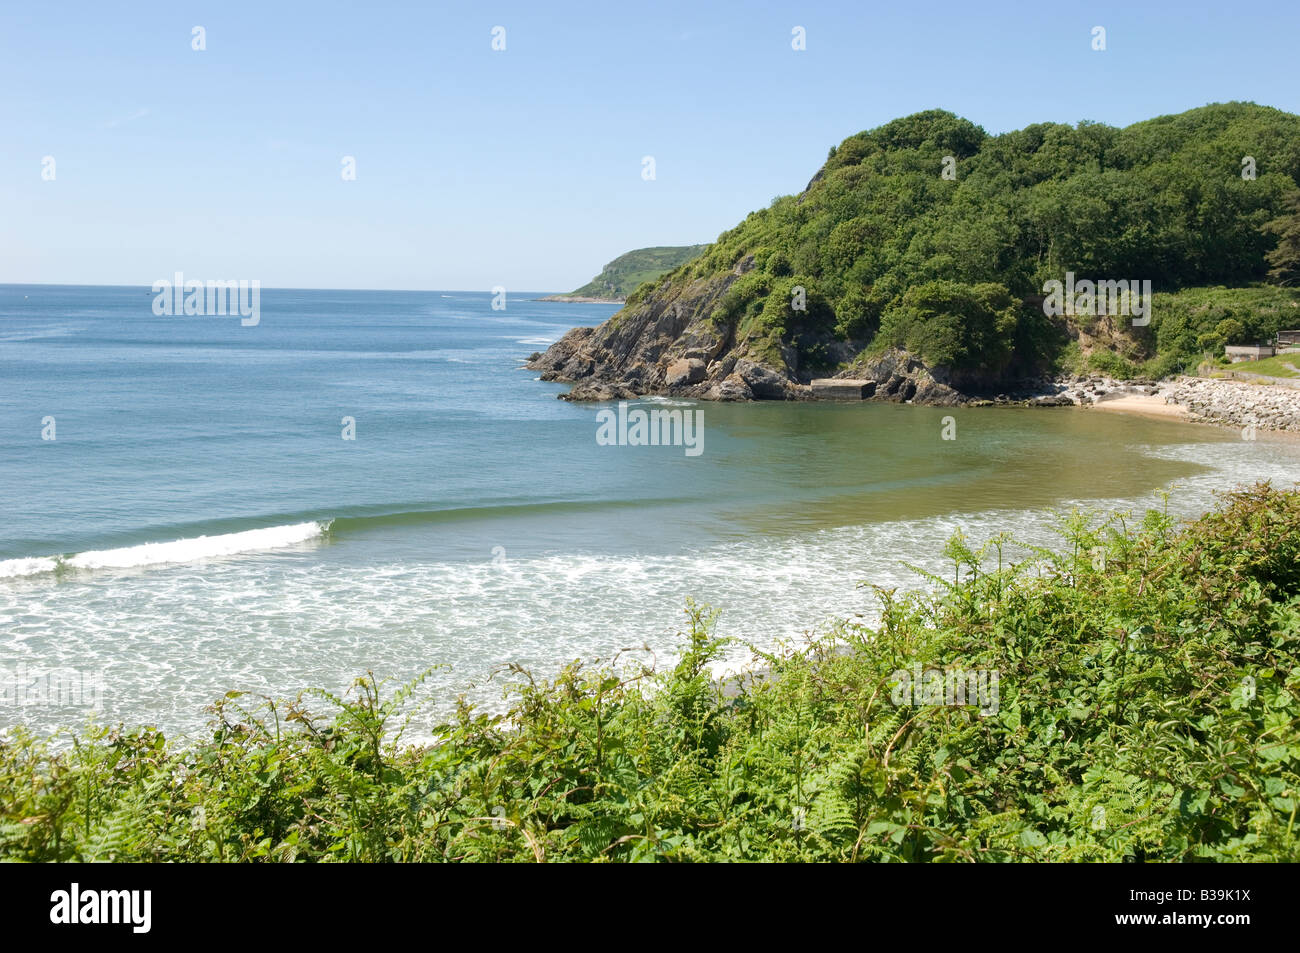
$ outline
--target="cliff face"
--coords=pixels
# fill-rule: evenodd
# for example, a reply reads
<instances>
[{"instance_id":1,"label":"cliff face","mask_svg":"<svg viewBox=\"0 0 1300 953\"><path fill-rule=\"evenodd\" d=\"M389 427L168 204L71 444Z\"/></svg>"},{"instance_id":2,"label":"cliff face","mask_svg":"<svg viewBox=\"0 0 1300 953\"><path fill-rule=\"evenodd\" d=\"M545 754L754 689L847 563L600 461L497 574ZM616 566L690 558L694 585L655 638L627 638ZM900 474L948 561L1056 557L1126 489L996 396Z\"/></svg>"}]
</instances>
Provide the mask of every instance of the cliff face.
<instances>
[{"instance_id":1,"label":"cliff face","mask_svg":"<svg viewBox=\"0 0 1300 953\"><path fill-rule=\"evenodd\" d=\"M853 361L860 344L826 337L821 342L840 369L801 364L796 347L738 334L737 321L717 322L711 315L731 284L754 267L753 256L747 256L725 274L683 282L666 279L642 300L625 308L599 327L575 327L545 352L532 355L527 366L540 371L543 380L576 384L562 399L581 401L625 399L652 394L721 401L813 399L809 383L815 376L860 379L875 381L874 399L950 405L964 402L969 396L956 388L945 368L932 368L895 347L867 360Z\"/></svg>"},{"instance_id":2,"label":"cliff face","mask_svg":"<svg viewBox=\"0 0 1300 953\"><path fill-rule=\"evenodd\" d=\"M708 316L733 281L747 270L743 262L726 274L684 282L664 281L641 301L628 306L598 328L574 328L548 350L532 358L530 366L541 371L543 379L577 384L565 399L601 400L662 393L716 400L745 400L759 397L782 399L795 395L787 368L771 367L754 360L747 347L736 344L734 326L717 326Z\"/></svg>"}]
</instances>

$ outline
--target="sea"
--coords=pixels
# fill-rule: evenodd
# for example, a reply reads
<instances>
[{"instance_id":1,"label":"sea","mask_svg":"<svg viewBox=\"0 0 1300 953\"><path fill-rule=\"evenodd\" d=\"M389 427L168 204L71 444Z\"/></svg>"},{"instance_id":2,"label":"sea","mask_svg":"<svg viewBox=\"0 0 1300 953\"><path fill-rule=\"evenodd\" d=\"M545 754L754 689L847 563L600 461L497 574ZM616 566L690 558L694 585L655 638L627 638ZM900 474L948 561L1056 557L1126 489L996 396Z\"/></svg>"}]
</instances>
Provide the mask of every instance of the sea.
<instances>
[{"instance_id":1,"label":"sea","mask_svg":"<svg viewBox=\"0 0 1300 953\"><path fill-rule=\"evenodd\" d=\"M0 285L0 728L50 733L97 724L150 725L184 738L204 731L213 701L232 691L288 699L309 688L344 693L358 676L373 675L390 691L424 673L408 734L427 738L459 703L501 712L520 673L550 679L573 661L670 665L682 648L689 600L717 611L715 635L730 639L719 669L745 666L754 651L798 645L847 621L871 625L879 606L873 586L906 590L930 585L919 571L946 572L942 546L958 530L976 545L1004 532L1023 545L1059 545L1058 520L1076 507L1100 515L1162 507L1189 518L1213 505L1215 492L1263 479L1290 487L1300 476L1300 440L1082 408L943 408L884 403L714 403L645 398L621 409L691 413L700 447L599 439L614 406L558 401L565 385L543 382L524 362L575 326L601 323L618 306L536 301L540 294L262 289L256 324L228 315L157 314L149 286Z\"/></svg>"}]
</instances>

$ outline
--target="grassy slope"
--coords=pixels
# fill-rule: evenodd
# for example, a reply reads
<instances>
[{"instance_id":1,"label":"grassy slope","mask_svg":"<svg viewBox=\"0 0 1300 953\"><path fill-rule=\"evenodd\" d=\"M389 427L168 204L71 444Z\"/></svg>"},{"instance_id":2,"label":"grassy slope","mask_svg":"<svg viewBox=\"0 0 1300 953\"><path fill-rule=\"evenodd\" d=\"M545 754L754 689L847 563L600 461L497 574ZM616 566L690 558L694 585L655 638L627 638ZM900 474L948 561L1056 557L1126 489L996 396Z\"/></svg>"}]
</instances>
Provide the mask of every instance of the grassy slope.
<instances>
[{"instance_id":1,"label":"grassy slope","mask_svg":"<svg viewBox=\"0 0 1300 953\"><path fill-rule=\"evenodd\" d=\"M1289 355L1272 357L1255 361L1239 362L1228 365L1225 369L1235 372L1248 373L1280 378L1295 378L1300 377L1300 372L1295 369L1300 366L1300 352L1296 352Z\"/></svg>"},{"instance_id":2,"label":"grassy slope","mask_svg":"<svg viewBox=\"0 0 1300 953\"><path fill-rule=\"evenodd\" d=\"M552 684L519 675L507 718L462 711L430 749L391 746L404 691L382 702L373 681L360 679L348 700L315 695L250 714L233 695L217 703L210 739L181 749L149 730L106 732L57 751L20 733L0 742L0 858L35 860L536 860L747 859L960 861L1300 859L1300 494L1260 487L1227 497L1220 511L1181 527L1158 511L1098 523L1077 515L1062 520L1063 549L1017 566L1004 565L997 540L976 553L959 537L945 549L953 567L933 598L878 591L884 619L876 629L848 622L833 633L847 653L824 641L805 653L764 658L778 676L725 699L707 667L720 651L707 614L693 607L683 657L672 671L573 664ZM894 671L913 666L999 672L998 710L893 703Z\"/></svg>"},{"instance_id":3,"label":"grassy slope","mask_svg":"<svg viewBox=\"0 0 1300 953\"><path fill-rule=\"evenodd\" d=\"M585 285L571 292L571 296L580 297L625 298L642 283L654 280L678 266L695 258L707 246L701 245L686 246L660 246L637 249L624 254L605 265L600 274Z\"/></svg>"}]
</instances>

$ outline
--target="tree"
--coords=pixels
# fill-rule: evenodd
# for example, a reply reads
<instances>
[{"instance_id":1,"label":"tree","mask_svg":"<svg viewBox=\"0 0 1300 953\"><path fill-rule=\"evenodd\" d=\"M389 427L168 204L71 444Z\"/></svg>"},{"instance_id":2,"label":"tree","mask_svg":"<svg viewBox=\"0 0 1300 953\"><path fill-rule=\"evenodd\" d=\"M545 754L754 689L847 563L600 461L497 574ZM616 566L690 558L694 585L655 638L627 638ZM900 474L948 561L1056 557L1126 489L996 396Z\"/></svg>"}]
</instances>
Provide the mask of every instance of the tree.
<instances>
[{"instance_id":1,"label":"tree","mask_svg":"<svg viewBox=\"0 0 1300 953\"><path fill-rule=\"evenodd\" d=\"M1300 191L1290 193L1285 203L1286 212L1265 224L1262 228L1266 233L1277 236L1277 246L1265 255L1270 266L1269 275L1270 280L1281 286L1300 284Z\"/></svg>"},{"instance_id":2,"label":"tree","mask_svg":"<svg viewBox=\"0 0 1300 953\"><path fill-rule=\"evenodd\" d=\"M974 286L947 280L935 280L907 289L899 305L885 312L877 339L878 344L903 348L930 365L998 372L1004 369L1012 356L1018 321L1017 304L1007 289L1000 284L984 283Z\"/></svg>"},{"instance_id":3,"label":"tree","mask_svg":"<svg viewBox=\"0 0 1300 953\"><path fill-rule=\"evenodd\" d=\"M1247 333L1243 324L1238 320L1231 318L1226 318L1218 323L1214 332L1226 345L1237 345L1245 343Z\"/></svg>"}]
</instances>

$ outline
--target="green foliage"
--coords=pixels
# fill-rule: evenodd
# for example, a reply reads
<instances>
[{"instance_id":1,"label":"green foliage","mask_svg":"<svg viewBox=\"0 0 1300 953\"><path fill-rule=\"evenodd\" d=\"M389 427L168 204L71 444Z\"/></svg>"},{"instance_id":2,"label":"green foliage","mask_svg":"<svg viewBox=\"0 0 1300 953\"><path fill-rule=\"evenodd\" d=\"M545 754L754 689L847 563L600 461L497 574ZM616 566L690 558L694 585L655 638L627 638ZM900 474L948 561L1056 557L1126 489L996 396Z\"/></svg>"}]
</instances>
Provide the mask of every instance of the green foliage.
<instances>
[{"instance_id":1,"label":"green foliage","mask_svg":"<svg viewBox=\"0 0 1300 953\"><path fill-rule=\"evenodd\" d=\"M675 282L722 276L748 254L771 279L799 275L815 284L834 308L833 337L879 350L899 335L881 321L891 310L910 327L918 317L902 297L911 289L943 280L966 286L1001 285L1017 300L1041 293L1043 282L1071 271L1090 280L1150 280L1165 303L1185 289L1212 285L1247 286L1266 279L1294 285L1300 272L1300 197L1300 117L1274 109L1240 102L1212 105L1118 129L1096 123L1038 124L994 137L949 112L930 110L851 136L830 151L826 162L801 195L780 197L723 234ZM953 359L966 340L964 361L987 374L1060 367L1067 340L1035 319L1014 335L1008 357L1001 334L956 329L964 313L923 316L922 342ZM1240 321L1249 337L1267 319L1230 309L1205 327L1199 317L1153 339L1149 354L1124 357L1144 370L1193 368L1206 350L1196 340L1228 316ZM742 296L713 312L720 321L740 321L754 299ZM1243 181L1241 160L1247 154L1257 161L1257 178ZM956 181L941 178L945 158L955 160ZM1259 298L1248 293L1239 304L1248 311ZM891 337L871 340L878 328Z\"/></svg>"},{"instance_id":2,"label":"green foliage","mask_svg":"<svg viewBox=\"0 0 1300 953\"><path fill-rule=\"evenodd\" d=\"M765 270L770 274L778 277L787 276L792 273L792 268L788 256L782 250L778 250L771 253L766 260Z\"/></svg>"},{"instance_id":3,"label":"green foliage","mask_svg":"<svg viewBox=\"0 0 1300 953\"><path fill-rule=\"evenodd\" d=\"M952 572L930 577L936 591L905 596L881 588L879 624L844 623L805 651L758 655L764 671L724 690L709 671L724 645L712 634L716 615L690 603L682 657L667 672L617 660L590 668L575 662L545 684L516 668L508 714L484 715L463 704L430 747L402 746L400 716L418 681L385 698L372 675L358 680L345 698L318 693L248 709L237 692L216 703L208 737L181 748L150 729L96 729L49 742L19 730L0 740L0 859L23 861L565 861L715 860L1044 861L1296 861L1300 851L1300 494L1259 486L1227 495L1221 509L1181 528L1162 511L1101 520L1076 512L1061 519L1062 545L1018 564L1004 558L1004 535L978 548L958 534L945 550ZM998 672L996 704L936 705L896 693L899 670ZM332 711L327 717L308 710L307 699Z\"/></svg>"},{"instance_id":4,"label":"green foliage","mask_svg":"<svg viewBox=\"0 0 1300 953\"><path fill-rule=\"evenodd\" d=\"M885 312L876 344L904 348L930 365L999 371L1010 361L1016 337L1019 306L1004 286L988 283L972 286L945 280L936 280L908 289L899 305Z\"/></svg>"},{"instance_id":5,"label":"green foliage","mask_svg":"<svg viewBox=\"0 0 1300 953\"><path fill-rule=\"evenodd\" d=\"M1145 371L1150 377L1176 372L1193 372L1206 355L1220 353L1225 344L1273 340L1277 331L1300 327L1300 289L1258 286L1246 288L1210 287L1184 290L1174 294L1155 294L1152 309L1151 329L1155 332L1159 364ZM1163 374L1154 373L1163 368Z\"/></svg>"},{"instance_id":6,"label":"green foliage","mask_svg":"<svg viewBox=\"0 0 1300 953\"><path fill-rule=\"evenodd\" d=\"M845 340L863 342L872 340L878 331L884 302L870 292L858 287L849 287L834 304L837 336Z\"/></svg>"},{"instance_id":7,"label":"green foliage","mask_svg":"<svg viewBox=\"0 0 1300 953\"><path fill-rule=\"evenodd\" d=\"M752 350L779 363L778 345L782 342L792 344L803 358L813 362L822 361L825 341L834 334L835 312L812 278L800 274L777 278L767 270L752 269L732 282L711 313L711 319L717 327L736 324L738 339L749 341Z\"/></svg>"},{"instance_id":8,"label":"green foliage","mask_svg":"<svg viewBox=\"0 0 1300 953\"><path fill-rule=\"evenodd\" d=\"M775 332L783 337L797 337L801 334L815 333L829 329L835 320L834 312L829 303L817 288L814 279L806 276L793 275L770 282L770 288L757 315L756 328L764 332ZM801 297L802 307L797 306Z\"/></svg>"},{"instance_id":9,"label":"green foliage","mask_svg":"<svg viewBox=\"0 0 1300 953\"><path fill-rule=\"evenodd\" d=\"M1228 345L1240 345L1246 343L1246 330L1242 322L1233 318L1226 318L1216 325L1215 334Z\"/></svg>"},{"instance_id":10,"label":"green foliage","mask_svg":"<svg viewBox=\"0 0 1300 953\"><path fill-rule=\"evenodd\" d=\"M625 303L628 306L634 306L642 302L653 292L656 284L652 281L646 281L636 286L635 289L626 296Z\"/></svg>"},{"instance_id":11,"label":"green foliage","mask_svg":"<svg viewBox=\"0 0 1300 953\"><path fill-rule=\"evenodd\" d=\"M1265 233L1276 237L1278 243L1266 256L1270 266L1269 275L1270 280L1280 285L1300 285L1300 192L1294 192L1286 200L1284 213L1264 225Z\"/></svg>"},{"instance_id":12,"label":"green foliage","mask_svg":"<svg viewBox=\"0 0 1300 953\"><path fill-rule=\"evenodd\" d=\"M1138 369L1133 363L1120 355L1110 351L1099 350L1089 354L1087 362L1087 370L1103 374L1116 379L1128 379L1138 376Z\"/></svg>"},{"instance_id":13,"label":"green foliage","mask_svg":"<svg viewBox=\"0 0 1300 953\"><path fill-rule=\"evenodd\" d=\"M715 307L711 315L712 321L719 326L737 322L746 314L753 316L761 312L764 300L773 287L773 279L767 272L751 270L731 283Z\"/></svg>"},{"instance_id":14,"label":"green foliage","mask_svg":"<svg viewBox=\"0 0 1300 953\"><path fill-rule=\"evenodd\" d=\"M569 294L576 297L625 298L629 304L635 303L631 297L638 292L638 301L649 290L642 287L646 282L653 282L682 265L697 258L707 246L703 245L686 246L658 246L633 250L622 255L605 265L600 274L584 285Z\"/></svg>"},{"instance_id":15,"label":"green foliage","mask_svg":"<svg viewBox=\"0 0 1300 953\"><path fill-rule=\"evenodd\" d=\"M1199 348L1207 354L1216 354L1221 352L1226 345L1236 345L1245 343L1247 332L1242 322L1232 318L1226 318L1218 322L1213 331L1205 332L1197 335L1196 341Z\"/></svg>"},{"instance_id":16,"label":"green foliage","mask_svg":"<svg viewBox=\"0 0 1300 953\"><path fill-rule=\"evenodd\" d=\"M1286 378L1291 379L1300 378L1300 373L1296 369L1300 364L1300 352L1285 352L1276 356L1255 361L1229 362L1224 363L1235 373L1255 374L1267 377Z\"/></svg>"},{"instance_id":17,"label":"green foliage","mask_svg":"<svg viewBox=\"0 0 1300 953\"><path fill-rule=\"evenodd\" d=\"M774 341L780 340L792 344L803 362L818 365L826 364L825 342L834 334L835 313L829 302L816 286L815 280L806 276L793 275L772 281L771 288L754 320L747 325L742 325L742 334Z\"/></svg>"}]
</instances>

